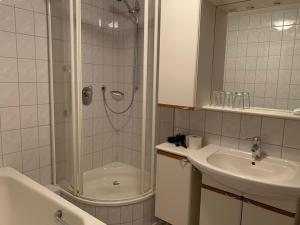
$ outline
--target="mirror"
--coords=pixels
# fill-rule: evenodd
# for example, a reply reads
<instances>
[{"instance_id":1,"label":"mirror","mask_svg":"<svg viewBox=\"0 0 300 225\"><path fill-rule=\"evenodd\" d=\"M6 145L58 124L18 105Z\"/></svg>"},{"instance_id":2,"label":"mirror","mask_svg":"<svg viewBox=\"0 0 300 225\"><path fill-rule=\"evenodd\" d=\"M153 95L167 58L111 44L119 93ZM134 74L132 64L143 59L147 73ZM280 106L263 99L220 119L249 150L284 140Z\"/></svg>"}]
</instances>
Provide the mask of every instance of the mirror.
<instances>
[{"instance_id":1,"label":"mirror","mask_svg":"<svg viewBox=\"0 0 300 225\"><path fill-rule=\"evenodd\" d=\"M220 90L236 92L250 92L251 107L291 110L300 107L300 1L281 1L281 3L294 3L278 5L280 2L260 0L259 3L266 2L268 7L257 9L254 3L251 6L251 1L242 7L241 5L229 4L218 7L216 15L215 40L212 90Z\"/></svg>"}]
</instances>

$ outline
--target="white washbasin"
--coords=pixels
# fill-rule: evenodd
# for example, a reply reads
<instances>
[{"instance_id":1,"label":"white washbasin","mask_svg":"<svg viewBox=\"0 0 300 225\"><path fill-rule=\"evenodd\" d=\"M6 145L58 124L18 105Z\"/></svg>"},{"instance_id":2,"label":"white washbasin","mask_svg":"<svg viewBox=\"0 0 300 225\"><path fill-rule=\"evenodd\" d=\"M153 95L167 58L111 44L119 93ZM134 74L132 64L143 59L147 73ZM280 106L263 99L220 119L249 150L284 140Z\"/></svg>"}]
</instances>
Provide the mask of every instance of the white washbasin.
<instances>
[{"instance_id":1,"label":"white washbasin","mask_svg":"<svg viewBox=\"0 0 300 225\"><path fill-rule=\"evenodd\" d=\"M188 157L192 164L196 167L203 173L213 178L220 183L226 186L241 192L251 194L267 196L300 196L300 163L295 162L272 157L263 157L261 160L253 161L250 153L248 153L214 145L209 145L198 151L191 151Z\"/></svg>"}]
</instances>

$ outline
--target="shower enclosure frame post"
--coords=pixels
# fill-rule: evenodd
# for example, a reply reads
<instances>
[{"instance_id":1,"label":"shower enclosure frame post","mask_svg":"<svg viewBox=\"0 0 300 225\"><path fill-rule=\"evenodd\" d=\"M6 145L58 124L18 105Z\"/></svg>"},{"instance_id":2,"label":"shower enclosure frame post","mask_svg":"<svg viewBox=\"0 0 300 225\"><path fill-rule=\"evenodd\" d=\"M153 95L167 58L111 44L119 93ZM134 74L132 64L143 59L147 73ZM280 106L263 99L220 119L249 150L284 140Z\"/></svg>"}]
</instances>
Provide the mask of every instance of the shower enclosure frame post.
<instances>
[{"instance_id":1,"label":"shower enclosure frame post","mask_svg":"<svg viewBox=\"0 0 300 225\"><path fill-rule=\"evenodd\" d=\"M72 114L71 112L72 118L72 138L73 160L73 168L74 190L73 190L75 195L78 195L78 179L79 169L77 165L78 159L78 144L77 140L78 136L78 124L77 126L78 121L78 117L76 114L77 104L77 100L76 95L77 97L76 88L77 84L76 81L75 66L75 62L74 35L74 9L73 0L69 0L70 8L70 28L71 58L71 88Z\"/></svg>"},{"instance_id":2,"label":"shower enclosure frame post","mask_svg":"<svg viewBox=\"0 0 300 225\"><path fill-rule=\"evenodd\" d=\"M155 19L154 24L154 43L153 64L153 96L152 121L152 129L151 158L151 184L151 189L154 190L155 181L155 157L156 149L155 151L156 139L156 128L157 108L157 81L158 51L158 45L159 25L159 0L155 0L155 4L154 19Z\"/></svg>"},{"instance_id":3,"label":"shower enclosure frame post","mask_svg":"<svg viewBox=\"0 0 300 225\"><path fill-rule=\"evenodd\" d=\"M147 94L148 66L148 17L149 11L148 13L149 6L149 2L148 0L144 0L144 40L143 44L144 49L143 56L143 98L142 119L142 138L141 159L141 191L140 189L141 194L144 194L144 190L145 168L145 162L146 142L146 137L147 109Z\"/></svg>"},{"instance_id":4,"label":"shower enclosure frame post","mask_svg":"<svg viewBox=\"0 0 300 225\"><path fill-rule=\"evenodd\" d=\"M48 12L47 18L47 22L48 42L48 53L49 63L48 67L49 71L49 82L50 112L50 130L51 150L51 162L52 160L51 170L52 174L51 179L53 185L56 185L56 163L54 163L56 158L55 143L55 121L54 100L54 90L53 81L54 83L53 76L53 61L52 56L53 58L52 45L52 34L51 13L51 0L47 0L47 14Z\"/></svg>"},{"instance_id":5,"label":"shower enclosure frame post","mask_svg":"<svg viewBox=\"0 0 300 225\"><path fill-rule=\"evenodd\" d=\"M81 164L82 142L82 117L83 119L82 112L82 97L81 93L82 87L82 65L81 44L81 0L76 0L76 54L76 73L77 83L76 87L77 89L76 94L77 94L76 98L77 102L76 107L77 105L77 154L76 152L77 158L77 164L75 164L79 167L77 169L78 173L76 174L77 176L77 185L76 189L78 193L78 195L82 195L83 191L83 173Z\"/></svg>"}]
</instances>

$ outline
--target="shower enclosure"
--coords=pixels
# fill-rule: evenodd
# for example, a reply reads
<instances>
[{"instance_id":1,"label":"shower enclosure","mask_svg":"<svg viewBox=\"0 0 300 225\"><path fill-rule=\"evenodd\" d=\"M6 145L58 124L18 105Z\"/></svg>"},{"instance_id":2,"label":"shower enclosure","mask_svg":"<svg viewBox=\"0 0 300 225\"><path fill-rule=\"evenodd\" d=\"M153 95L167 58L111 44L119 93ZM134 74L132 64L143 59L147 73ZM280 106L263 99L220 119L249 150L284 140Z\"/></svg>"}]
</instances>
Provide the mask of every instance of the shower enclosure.
<instances>
[{"instance_id":1,"label":"shower enclosure","mask_svg":"<svg viewBox=\"0 0 300 225\"><path fill-rule=\"evenodd\" d=\"M84 201L100 205L126 204L151 197L153 193L154 171L155 118L156 114L155 104L156 100L156 45L158 5L154 0L48 0L49 21L49 40L51 60L51 103L53 158L53 182L62 187L64 191Z\"/></svg>"}]
</instances>

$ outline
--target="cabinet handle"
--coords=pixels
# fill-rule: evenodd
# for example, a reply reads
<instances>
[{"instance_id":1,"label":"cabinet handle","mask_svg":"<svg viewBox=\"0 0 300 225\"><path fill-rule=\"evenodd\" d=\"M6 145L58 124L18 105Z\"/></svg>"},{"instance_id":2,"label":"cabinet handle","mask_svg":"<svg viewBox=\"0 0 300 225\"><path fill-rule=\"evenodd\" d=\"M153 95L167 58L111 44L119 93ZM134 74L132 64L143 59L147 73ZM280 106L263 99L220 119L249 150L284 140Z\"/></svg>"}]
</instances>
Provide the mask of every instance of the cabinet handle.
<instances>
[{"instance_id":1,"label":"cabinet handle","mask_svg":"<svg viewBox=\"0 0 300 225\"><path fill-rule=\"evenodd\" d=\"M187 159L181 159L181 163L184 168L189 162Z\"/></svg>"}]
</instances>

